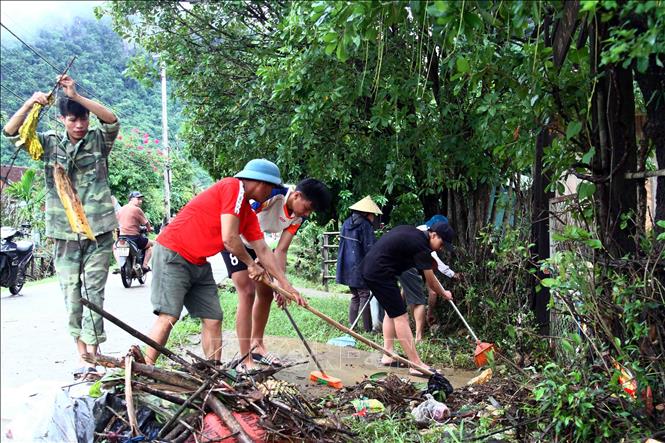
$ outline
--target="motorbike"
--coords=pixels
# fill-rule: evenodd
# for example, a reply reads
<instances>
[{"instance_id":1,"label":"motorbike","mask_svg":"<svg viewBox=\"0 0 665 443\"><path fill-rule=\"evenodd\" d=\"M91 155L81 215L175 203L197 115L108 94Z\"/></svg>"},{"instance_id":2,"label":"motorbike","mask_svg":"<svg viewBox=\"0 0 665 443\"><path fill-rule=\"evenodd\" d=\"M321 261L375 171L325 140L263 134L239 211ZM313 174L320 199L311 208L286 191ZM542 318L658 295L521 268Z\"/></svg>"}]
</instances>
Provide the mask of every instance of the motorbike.
<instances>
[{"instance_id":1,"label":"motorbike","mask_svg":"<svg viewBox=\"0 0 665 443\"><path fill-rule=\"evenodd\" d=\"M120 235L115 244L116 252L118 259L118 264L120 268L120 274L122 283L125 288L131 287L134 278L141 284L146 283L146 273L143 269L143 263L145 255L145 250L139 248L133 239ZM140 235L145 236L147 233L147 227L141 226L140 231Z\"/></svg>"},{"instance_id":2,"label":"motorbike","mask_svg":"<svg viewBox=\"0 0 665 443\"><path fill-rule=\"evenodd\" d=\"M32 241L18 239L22 237L28 237L31 226L30 224L22 224L20 229L9 227L0 227L0 286L9 288L10 293L13 295L19 294L25 282L27 270L33 260L34 249L34 245Z\"/></svg>"}]
</instances>

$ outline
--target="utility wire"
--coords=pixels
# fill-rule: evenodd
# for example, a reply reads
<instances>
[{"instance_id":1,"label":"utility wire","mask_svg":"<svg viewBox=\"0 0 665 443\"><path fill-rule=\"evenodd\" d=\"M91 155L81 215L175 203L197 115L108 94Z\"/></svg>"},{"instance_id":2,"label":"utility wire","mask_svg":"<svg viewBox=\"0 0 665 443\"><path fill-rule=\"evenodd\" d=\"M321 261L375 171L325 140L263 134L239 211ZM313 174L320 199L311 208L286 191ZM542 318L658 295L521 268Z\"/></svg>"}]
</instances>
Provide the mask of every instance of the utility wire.
<instances>
[{"instance_id":1,"label":"utility wire","mask_svg":"<svg viewBox=\"0 0 665 443\"><path fill-rule=\"evenodd\" d=\"M13 95L21 101L23 102L26 100L22 98L16 93L4 85L5 84L0 83L0 87L1 87Z\"/></svg>"},{"instance_id":2,"label":"utility wire","mask_svg":"<svg viewBox=\"0 0 665 443\"><path fill-rule=\"evenodd\" d=\"M20 38L17 34L12 31L4 24L0 22L0 26L5 29L20 42L50 66L59 73L63 70L58 68L57 67L30 45ZM90 98L99 98L99 95L90 90L79 83L77 85L80 89L88 94Z\"/></svg>"},{"instance_id":3,"label":"utility wire","mask_svg":"<svg viewBox=\"0 0 665 443\"><path fill-rule=\"evenodd\" d=\"M59 72L63 71L55 66L30 45L24 41L2 23L0 21L0 26L4 28L5 29L25 46L29 49L35 54L43 60L50 66L55 70Z\"/></svg>"}]
</instances>

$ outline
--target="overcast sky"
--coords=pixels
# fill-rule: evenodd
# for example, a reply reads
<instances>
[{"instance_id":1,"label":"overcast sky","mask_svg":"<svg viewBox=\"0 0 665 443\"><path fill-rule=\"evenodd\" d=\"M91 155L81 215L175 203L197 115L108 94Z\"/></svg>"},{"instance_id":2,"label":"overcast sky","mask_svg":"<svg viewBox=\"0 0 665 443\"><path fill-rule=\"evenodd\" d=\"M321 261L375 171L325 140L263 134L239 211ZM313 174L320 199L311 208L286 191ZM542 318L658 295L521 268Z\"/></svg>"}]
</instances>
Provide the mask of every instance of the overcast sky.
<instances>
[{"instance_id":1,"label":"overcast sky","mask_svg":"<svg viewBox=\"0 0 665 443\"><path fill-rule=\"evenodd\" d=\"M23 39L31 39L39 30L48 25L69 23L74 17L94 17L93 8L103 4L103 1L26 1L0 0L0 22ZM0 36L3 45L15 43L15 39L3 28Z\"/></svg>"}]
</instances>

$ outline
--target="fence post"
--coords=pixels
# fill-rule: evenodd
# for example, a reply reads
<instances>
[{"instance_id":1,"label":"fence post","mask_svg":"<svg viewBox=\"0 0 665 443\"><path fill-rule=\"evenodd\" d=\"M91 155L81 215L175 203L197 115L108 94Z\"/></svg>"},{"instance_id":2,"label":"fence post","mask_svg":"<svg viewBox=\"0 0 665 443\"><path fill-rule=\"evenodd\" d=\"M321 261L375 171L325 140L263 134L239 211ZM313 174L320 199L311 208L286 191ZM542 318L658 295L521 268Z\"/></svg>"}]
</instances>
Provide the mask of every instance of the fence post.
<instances>
[{"instance_id":1,"label":"fence post","mask_svg":"<svg viewBox=\"0 0 665 443\"><path fill-rule=\"evenodd\" d=\"M339 248L339 244L333 244L329 241L339 235L339 232L323 232L322 253L322 282L326 291L329 290L328 281L335 278L335 272L330 276L329 269L329 265L334 264L338 261L335 259L331 259L329 250Z\"/></svg>"}]
</instances>

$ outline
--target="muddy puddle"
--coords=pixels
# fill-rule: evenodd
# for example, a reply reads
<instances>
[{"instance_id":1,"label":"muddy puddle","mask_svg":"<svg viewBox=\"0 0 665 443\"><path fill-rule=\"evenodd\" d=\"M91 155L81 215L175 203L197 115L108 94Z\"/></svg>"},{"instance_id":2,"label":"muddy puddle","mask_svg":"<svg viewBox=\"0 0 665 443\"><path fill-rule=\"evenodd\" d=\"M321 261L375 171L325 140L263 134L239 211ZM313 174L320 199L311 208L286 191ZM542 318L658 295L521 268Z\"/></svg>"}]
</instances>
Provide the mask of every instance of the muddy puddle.
<instances>
[{"instance_id":1,"label":"muddy puddle","mask_svg":"<svg viewBox=\"0 0 665 443\"><path fill-rule=\"evenodd\" d=\"M392 368L382 366L380 362L381 356L379 352L369 352L348 347L341 347L320 343L307 341L315 355L327 374L341 379L345 387L352 386L373 374L380 372L397 375L404 378L408 378L414 382L426 382L428 378L410 376L407 368ZM267 336L265 340L267 348L276 355L289 362L304 362L302 364L282 370L275 375L276 378L285 380L295 385L305 388L314 388L309 380L309 375L311 371L317 370L301 341L296 338ZM476 376L478 372L474 371L437 367L456 389L465 385L468 380ZM238 342L233 331L224 331L222 361L229 361L238 356ZM200 347L196 346L193 351L200 354Z\"/></svg>"}]
</instances>

